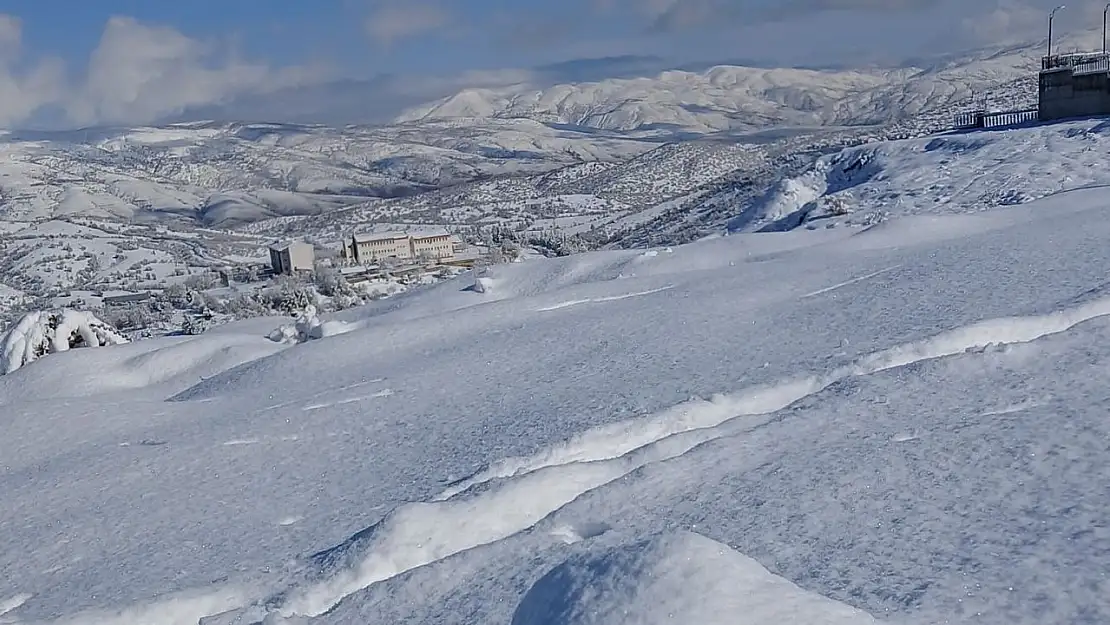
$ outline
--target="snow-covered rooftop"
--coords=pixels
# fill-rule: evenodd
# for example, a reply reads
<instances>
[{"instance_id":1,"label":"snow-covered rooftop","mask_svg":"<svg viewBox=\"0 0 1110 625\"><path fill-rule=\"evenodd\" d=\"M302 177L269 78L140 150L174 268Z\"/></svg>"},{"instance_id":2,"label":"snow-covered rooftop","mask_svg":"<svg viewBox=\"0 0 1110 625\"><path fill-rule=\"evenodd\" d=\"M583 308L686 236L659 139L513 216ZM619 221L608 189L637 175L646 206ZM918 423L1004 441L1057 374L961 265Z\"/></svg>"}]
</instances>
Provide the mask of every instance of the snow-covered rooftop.
<instances>
[{"instance_id":1,"label":"snow-covered rooftop","mask_svg":"<svg viewBox=\"0 0 1110 625\"><path fill-rule=\"evenodd\" d=\"M353 235L354 240L358 242L362 242L405 239L411 237L417 239L434 237L449 236L450 234L446 228L440 227L429 227L425 228L421 228L402 230L396 230L361 233L357 233Z\"/></svg>"},{"instance_id":2,"label":"snow-covered rooftop","mask_svg":"<svg viewBox=\"0 0 1110 625\"><path fill-rule=\"evenodd\" d=\"M277 251L283 251L293 247L311 245L303 241L291 240L293 241L281 241L272 243L269 247L269 249Z\"/></svg>"},{"instance_id":3,"label":"snow-covered rooftop","mask_svg":"<svg viewBox=\"0 0 1110 625\"><path fill-rule=\"evenodd\" d=\"M360 242L381 241L406 239L410 235L405 231L385 231L383 232L356 233L353 237L356 242Z\"/></svg>"}]
</instances>

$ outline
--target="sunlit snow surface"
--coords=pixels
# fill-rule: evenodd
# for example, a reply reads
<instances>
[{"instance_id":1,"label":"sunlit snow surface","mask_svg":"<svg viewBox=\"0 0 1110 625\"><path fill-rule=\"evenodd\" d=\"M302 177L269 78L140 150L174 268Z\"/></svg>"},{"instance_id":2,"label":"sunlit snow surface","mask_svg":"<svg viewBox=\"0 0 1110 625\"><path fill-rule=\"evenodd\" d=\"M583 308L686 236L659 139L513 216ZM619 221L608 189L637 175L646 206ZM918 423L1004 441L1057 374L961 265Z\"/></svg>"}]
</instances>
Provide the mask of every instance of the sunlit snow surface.
<instances>
[{"instance_id":1,"label":"sunlit snow surface","mask_svg":"<svg viewBox=\"0 0 1110 625\"><path fill-rule=\"evenodd\" d=\"M1110 424L1107 420L1110 324L1110 190L1087 189L983 214L895 218L874 227L731 236L670 249L598 253L502 266L341 314L346 333L288 346L265 337L288 319L258 319L207 333L48 356L0 380L0 623L489 623L551 625L618 623L1104 623L1109 621Z\"/></svg>"}]
</instances>

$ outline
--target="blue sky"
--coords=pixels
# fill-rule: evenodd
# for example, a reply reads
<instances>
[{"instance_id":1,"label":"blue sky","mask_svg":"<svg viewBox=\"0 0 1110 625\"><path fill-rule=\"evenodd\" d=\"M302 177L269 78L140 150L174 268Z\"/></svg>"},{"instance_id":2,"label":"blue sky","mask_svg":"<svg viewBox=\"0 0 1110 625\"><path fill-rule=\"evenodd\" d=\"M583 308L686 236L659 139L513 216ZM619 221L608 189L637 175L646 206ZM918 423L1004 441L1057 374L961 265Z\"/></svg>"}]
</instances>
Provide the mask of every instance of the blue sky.
<instances>
[{"instance_id":1,"label":"blue sky","mask_svg":"<svg viewBox=\"0 0 1110 625\"><path fill-rule=\"evenodd\" d=\"M6 0L0 7L0 127L50 115L73 124L143 120L177 110L334 79L366 80L382 74L445 78L450 85L465 84L472 72L534 67L563 61L627 55L659 56L659 67L694 61L748 61L771 65L806 65L882 63L1038 35L1052 0L161 0ZM1091 25L1094 0L1077 0L1059 20L1061 30Z\"/></svg>"},{"instance_id":2,"label":"blue sky","mask_svg":"<svg viewBox=\"0 0 1110 625\"><path fill-rule=\"evenodd\" d=\"M695 0L673 4L712 7L728 5L731 13L715 26L713 20L684 22L678 17L669 31L655 22L653 12L668 5L665 0L446 0L439 2L383 2L372 0L6 0L1 10L22 19L25 45L31 53L56 54L75 64L81 64L98 42L106 20L117 15L133 17L140 22L170 26L190 37L236 46L244 54L280 65L327 59L345 74L357 75L388 71L442 72L463 69L525 66L571 58L625 54L655 54L682 60L738 57L797 63L820 61L817 48L823 43L835 57L894 57L915 53L942 29L944 20L930 19L937 27L921 31L920 14L942 13L927 7L942 3L910 0L856 0L869 9L814 12L807 7L852 6L851 1L813 0L792 3L788 0ZM376 17L391 18L394 40L377 41L373 25ZM869 37L823 37L819 34L834 23L843 34L856 29ZM777 23L766 24L768 10L792 4ZM793 35L805 40L787 44L784 40ZM744 28L746 21L759 22L758 28ZM976 4L976 0L964 0L953 5Z\"/></svg>"}]
</instances>

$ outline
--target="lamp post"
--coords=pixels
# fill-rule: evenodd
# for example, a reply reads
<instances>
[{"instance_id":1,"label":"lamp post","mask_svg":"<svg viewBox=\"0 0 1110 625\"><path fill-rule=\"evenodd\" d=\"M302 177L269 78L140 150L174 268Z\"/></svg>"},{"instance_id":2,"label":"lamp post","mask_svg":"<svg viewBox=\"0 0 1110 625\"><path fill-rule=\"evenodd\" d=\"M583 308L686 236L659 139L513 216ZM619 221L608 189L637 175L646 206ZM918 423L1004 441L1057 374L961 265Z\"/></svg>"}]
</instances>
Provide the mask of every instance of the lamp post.
<instances>
[{"instance_id":1,"label":"lamp post","mask_svg":"<svg viewBox=\"0 0 1110 625\"><path fill-rule=\"evenodd\" d=\"M1050 12L1048 22L1048 57L1051 57L1052 43L1052 35L1053 21L1056 13L1061 10L1065 8L1065 5L1060 5L1055 8Z\"/></svg>"},{"instance_id":2,"label":"lamp post","mask_svg":"<svg viewBox=\"0 0 1110 625\"><path fill-rule=\"evenodd\" d=\"M1102 40L1102 51L1104 58L1107 54L1107 17L1110 12L1110 2L1108 2L1104 8L1103 17Z\"/></svg>"}]
</instances>

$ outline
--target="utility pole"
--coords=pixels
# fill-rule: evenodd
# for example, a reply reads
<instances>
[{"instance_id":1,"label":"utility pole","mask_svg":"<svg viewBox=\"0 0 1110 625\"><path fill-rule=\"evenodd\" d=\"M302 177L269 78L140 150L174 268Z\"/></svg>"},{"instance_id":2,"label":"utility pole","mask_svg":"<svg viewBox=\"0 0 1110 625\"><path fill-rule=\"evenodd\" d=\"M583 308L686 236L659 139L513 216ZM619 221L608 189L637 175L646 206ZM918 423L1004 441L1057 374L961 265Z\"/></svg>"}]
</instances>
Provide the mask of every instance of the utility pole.
<instances>
[{"instance_id":1,"label":"utility pole","mask_svg":"<svg viewBox=\"0 0 1110 625\"><path fill-rule=\"evenodd\" d=\"M1056 13L1065 8L1065 5L1060 5L1050 11L1048 22L1048 57L1051 57L1052 44L1053 22Z\"/></svg>"}]
</instances>

